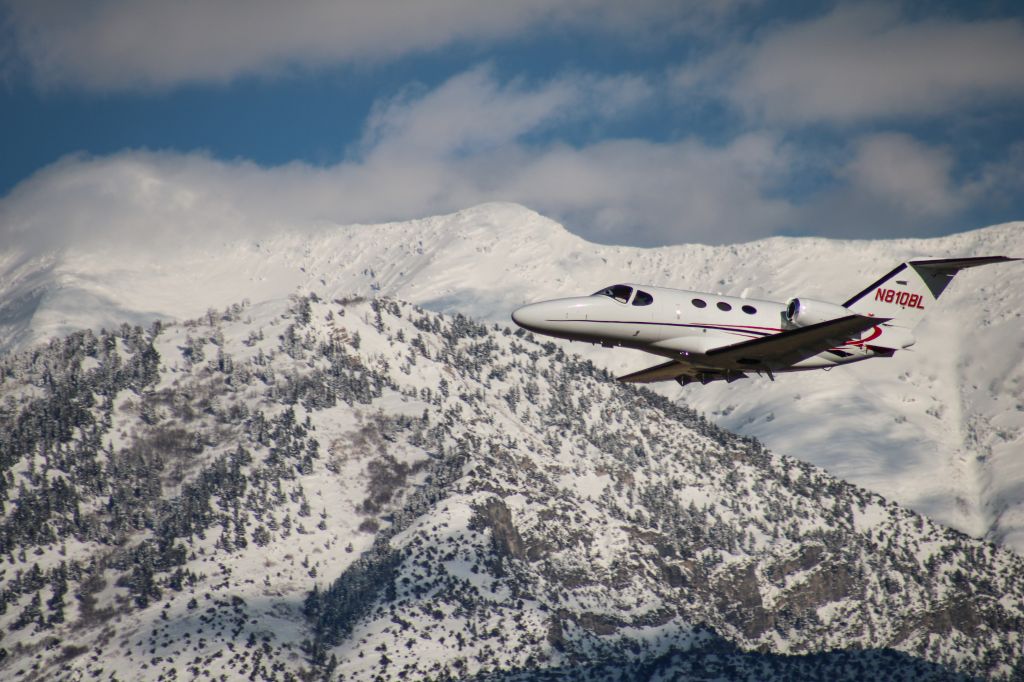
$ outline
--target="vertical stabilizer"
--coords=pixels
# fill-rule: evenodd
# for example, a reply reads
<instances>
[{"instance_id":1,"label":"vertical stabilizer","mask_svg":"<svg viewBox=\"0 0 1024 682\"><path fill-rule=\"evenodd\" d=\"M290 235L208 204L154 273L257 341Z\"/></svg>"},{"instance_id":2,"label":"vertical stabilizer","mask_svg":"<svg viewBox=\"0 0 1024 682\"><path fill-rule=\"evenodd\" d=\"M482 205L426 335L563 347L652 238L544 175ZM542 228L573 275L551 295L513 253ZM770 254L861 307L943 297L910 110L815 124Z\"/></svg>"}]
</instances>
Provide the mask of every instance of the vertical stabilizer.
<instances>
[{"instance_id":1,"label":"vertical stabilizer","mask_svg":"<svg viewBox=\"0 0 1024 682\"><path fill-rule=\"evenodd\" d=\"M1002 256L944 259L925 259L910 261L902 264L844 303L843 306L860 315L891 318L892 324L908 329L913 329L937 300L959 270L988 264L1019 260Z\"/></svg>"}]
</instances>

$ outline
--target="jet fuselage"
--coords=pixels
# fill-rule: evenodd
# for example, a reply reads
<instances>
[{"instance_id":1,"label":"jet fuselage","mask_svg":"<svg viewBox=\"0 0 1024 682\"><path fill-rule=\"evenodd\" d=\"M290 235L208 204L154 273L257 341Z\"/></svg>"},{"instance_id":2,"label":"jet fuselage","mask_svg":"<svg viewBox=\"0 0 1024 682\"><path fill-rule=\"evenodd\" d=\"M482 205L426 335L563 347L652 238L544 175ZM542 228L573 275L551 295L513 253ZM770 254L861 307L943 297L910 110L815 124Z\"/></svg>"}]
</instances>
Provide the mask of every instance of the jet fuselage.
<instances>
[{"instance_id":1,"label":"jet fuselage","mask_svg":"<svg viewBox=\"0 0 1024 682\"><path fill-rule=\"evenodd\" d=\"M709 349L777 334L786 330L786 303L642 285L618 285L624 295L626 288L632 289L628 296L607 295L613 286L589 296L556 299L523 306L513 312L512 319L521 327L545 335L574 341L633 348L674 359L682 357L695 361ZM860 339L852 339L836 348L840 353L826 351L787 367L772 367L776 372L826 368L874 357L880 353L865 348L865 341L883 334L880 325ZM759 369L740 365L737 369Z\"/></svg>"},{"instance_id":2,"label":"jet fuselage","mask_svg":"<svg viewBox=\"0 0 1024 682\"><path fill-rule=\"evenodd\" d=\"M556 299L523 306L512 313L514 322L525 329L562 339L633 348L669 358L668 362L618 378L622 381L644 383L674 379L682 384L723 380L729 382L748 377L750 372L765 373L772 379L774 373L830 368L876 357L887 357L916 343L913 330L960 270L1021 259L1000 256L923 259L904 262L839 305L801 297L783 303L700 292L630 284L612 285L590 296Z\"/></svg>"}]
</instances>

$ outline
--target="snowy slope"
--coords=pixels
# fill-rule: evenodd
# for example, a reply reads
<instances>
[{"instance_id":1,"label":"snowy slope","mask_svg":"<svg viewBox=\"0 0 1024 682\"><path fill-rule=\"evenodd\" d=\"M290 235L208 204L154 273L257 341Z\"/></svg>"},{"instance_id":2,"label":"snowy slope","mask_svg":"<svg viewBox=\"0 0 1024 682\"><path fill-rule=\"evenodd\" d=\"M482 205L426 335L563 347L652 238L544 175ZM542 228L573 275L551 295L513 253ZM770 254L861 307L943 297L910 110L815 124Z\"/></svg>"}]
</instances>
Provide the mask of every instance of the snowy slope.
<instances>
[{"instance_id":1,"label":"snowy slope","mask_svg":"<svg viewBox=\"0 0 1024 682\"><path fill-rule=\"evenodd\" d=\"M332 300L312 297L237 307L178 325L79 335L0 360L0 633L0 679L466 679L676 679L689 670L699 679L788 680L1019 678L1024 630L1024 557L942 527L881 497L711 425L695 413L649 392L617 384L591 364L520 332L429 313L393 299Z\"/></svg>"},{"instance_id":2,"label":"snowy slope","mask_svg":"<svg viewBox=\"0 0 1024 682\"><path fill-rule=\"evenodd\" d=\"M395 296L433 309L505 322L511 309L524 302L591 291L621 280L782 300L794 295L840 301L911 256L1024 255L1024 223L1014 223L931 240L864 241L782 238L724 247L692 245L644 249L589 244L533 211L512 204L488 204L450 215L403 223L366 226L299 226L259 241L181 245L178 251L144 252L135 247L31 256L10 251L0 258L0 343L14 348L76 328L145 321L158 317L182 319L244 299L256 302L311 290L327 297L377 293ZM943 297L940 307L918 328L919 343L909 352L836 371L705 387L665 385L658 389L702 410L726 428L761 438L772 448L821 466L842 478L863 485L963 531L1024 550L1024 333L1020 317L1024 301L1022 265L1010 264L962 272ZM659 361L632 351L598 351L566 344L621 374Z\"/></svg>"}]
</instances>

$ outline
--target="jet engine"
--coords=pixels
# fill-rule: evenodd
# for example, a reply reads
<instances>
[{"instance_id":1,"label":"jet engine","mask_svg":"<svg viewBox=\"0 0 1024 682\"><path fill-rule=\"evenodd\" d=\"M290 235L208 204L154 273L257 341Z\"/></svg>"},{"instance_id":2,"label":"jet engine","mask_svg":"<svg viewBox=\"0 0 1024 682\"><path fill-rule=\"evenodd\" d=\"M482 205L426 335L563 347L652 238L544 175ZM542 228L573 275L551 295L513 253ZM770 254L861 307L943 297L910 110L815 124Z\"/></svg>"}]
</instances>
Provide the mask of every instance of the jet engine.
<instances>
[{"instance_id":1,"label":"jet engine","mask_svg":"<svg viewBox=\"0 0 1024 682\"><path fill-rule=\"evenodd\" d=\"M783 316L784 326L788 328L804 327L854 314L849 310L839 305L810 299L793 297L788 301Z\"/></svg>"}]
</instances>

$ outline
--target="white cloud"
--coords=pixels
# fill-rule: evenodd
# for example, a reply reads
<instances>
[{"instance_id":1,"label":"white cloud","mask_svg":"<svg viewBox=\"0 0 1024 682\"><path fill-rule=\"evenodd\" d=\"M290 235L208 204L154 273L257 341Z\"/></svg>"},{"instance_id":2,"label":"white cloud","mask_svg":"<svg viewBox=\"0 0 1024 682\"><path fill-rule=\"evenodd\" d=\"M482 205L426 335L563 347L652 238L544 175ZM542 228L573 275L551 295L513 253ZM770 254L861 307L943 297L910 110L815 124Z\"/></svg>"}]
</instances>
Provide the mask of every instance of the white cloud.
<instances>
[{"instance_id":1,"label":"white cloud","mask_svg":"<svg viewBox=\"0 0 1024 682\"><path fill-rule=\"evenodd\" d=\"M0 10L7 13L7 69L26 66L37 84L44 87L67 86L86 89L166 88L189 82L223 83L242 75L273 74L290 69L356 62L384 61L457 43L480 44L513 38L527 30L579 27L643 39L653 34L664 36L717 21L743 0L667 3L660 0L641 0L627 5L613 0L517 0L513 2L481 2L477 0L418 0L414 3L373 0L293 0L176 0L4 0Z\"/></svg>"},{"instance_id":2,"label":"white cloud","mask_svg":"<svg viewBox=\"0 0 1024 682\"><path fill-rule=\"evenodd\" d=\"M652 86L642 79L630 76L600 77L584 74L565 76L531 87L516 81L500 86L489 68L479 67L454 77L431 92L415 97L401 96L377 105L371 114L362 145L374 155L393 154L403 156L427 153L438 155L467 155L507 143L527 133L536 133L548 127L572 120L590 120L614 117L641 106L653 93Z\"/></svg>"},{"instance_id":3,"label":"white cloud","mask_svg":"<svg viewBox=\"0 0 1024 682\"><path fill-rule=\"evenodd\" d=\"M682 88L702 88L725 96L752 117L785 123L829 122L843 124L896 117L938 117L996 99L1024 98L1024 22L1014 19L975 21L935 18L908 22L892 4L845 4L819 18L767 30L748 45L732 45L699 64L679 69L676 84Z\"/></svg>"},{"instance_id":4,"label":"white cloud","mask_svg":"<svg viewBox=\"0 0 1024 682\"><path fill-rule=\"evenodd\" d=\"M745 135L724 146L710 146L693 138L664 144L633 140L606 141L581 149L557 146L520 163L502 190L551 215L570 217L570 227L597 241L646 245L691 242L717 243L748 240L769 234L789 223L795 208L786 200L769 196L774 178L783 173L788 154L775 138L767 135Z\"/></svg>"},{"instance_id":5,"label":"white cloud","mask_svg":"<svg viewBox=\"0 0 1024 682\"><path fill-rule=\"evenodd\" d=\"M1021 189L1024 185L1024 141L1017 141L1009 146L1004 157L991 160L982 167L976 177L966 185L965 191L971 199L1002 209L1020 199Z\"/></svg>"},{"instance_id":6,"label":"white cloud","mask_svg":"<svg viewBox=\"0 0 1024 682\"><path fill-rule=\"evenodd\" d=\"M0 205L0 241L36 242L48 246L97 241L116 243L137 240L170 244L183 239L230 238L245 234L258 234L284 224L374 222L450 211L488 200L516 201L569 221L570 227L587 237L611 242L646 243L748 239L777 227L787 217L787 202L762 196L769 180L784 167L784 151L773 137L750 135L716 148L692 139L662 145L639 140L617 140L575 148L556 143L541 143L535 133L558 123L614 117L641 105L654 89L649 83L630 77L565 76L531 86L519 82L499 83L486 67L459 74L429 93L385 102L375 108L357 157L324 169L299 163L265 169L248 162L222 162L200 154L126 152L103 158L69 157L22 183Z\"/></svg>"},{"instance_id":7,"label":"white cloud","mask_svg":"<svg viewBox=\"0 0 1024 682\"><path fill-rule=\"evenodd\" d=\"M892 238L904 236L930 236L985 225L978 220L1005 220L1006 209L1015 197L1024 173L1024 145L1017 145L995 160L969 172L959 169L951 150L943 145L929 145L902 133L885 132L866 134L852 140L846 149L832 155L831 165L825 169L832 181L808 197L795 212L794 230L798 232L855 238Z\"/></svg>"},{"instance_id":8,"label":"white cloud","mask_svg":"<svg viewBox=\"0 0 1024 682\"><path fill-rule=\"evenodd\" d=\"M922 144L903 134L872 134L855 141L848 152L818 165L837 180L831 187L796 202L784 194L794 169L806 166L805 152L770 133L750 133L715 146L692 137L664 143L629 139L609 140L573 147L534 134L546 127L576 120L594 121L594 110L610 118L642 105L655 89L651 83L627 77L563 76L543 83L499 82L485 66L459 74L432 91L387 101L375 108L358 155L334 166L316 167L300 163L268 168L244 161L228 162L195 153L124 152L103 158L69 157L26 180L0 202L0 243L52 248L72 244L104 245L147 244L157 250L185 241L219 241L265 234L285 226L396 220L447 212L490 200L517 201L563 221L572 231L599 242L644 245L692 242L725 243L749 240L795 229L845 236L897 236L902 229L927 234L1020 175L1020 155L990 165L979 177L957 183L949 151Z\"/></svg>"},{"instance_id":9,"label":"white cloud","mask_svg":"<svg viewBox=\"0 0 1024 682\"><path fill-rule=\"evenodd\" d=\"M863 136L857 141L852 159L839 172L840 176L848 180L855 190L862 192L876 202L885 202L912 216L927 218L947 216L962 209L966 203L965 190L954 185L951 176L953 158L947 150L929 147L904 134L882 133Z\"/></svg>"}]
</instances>

